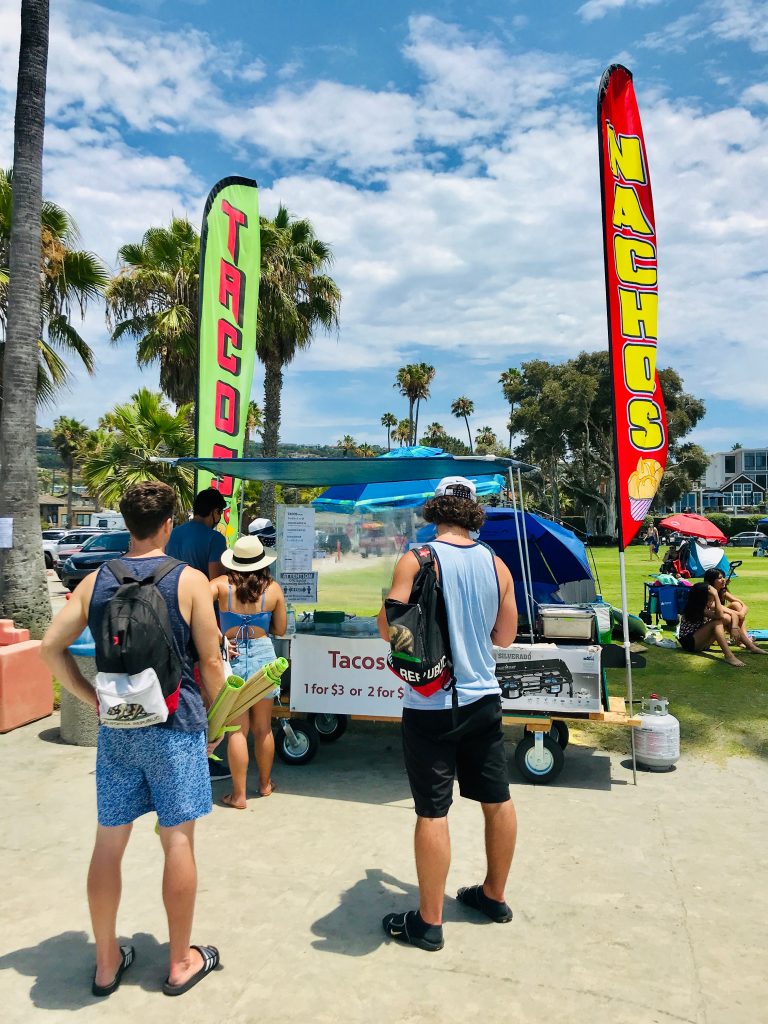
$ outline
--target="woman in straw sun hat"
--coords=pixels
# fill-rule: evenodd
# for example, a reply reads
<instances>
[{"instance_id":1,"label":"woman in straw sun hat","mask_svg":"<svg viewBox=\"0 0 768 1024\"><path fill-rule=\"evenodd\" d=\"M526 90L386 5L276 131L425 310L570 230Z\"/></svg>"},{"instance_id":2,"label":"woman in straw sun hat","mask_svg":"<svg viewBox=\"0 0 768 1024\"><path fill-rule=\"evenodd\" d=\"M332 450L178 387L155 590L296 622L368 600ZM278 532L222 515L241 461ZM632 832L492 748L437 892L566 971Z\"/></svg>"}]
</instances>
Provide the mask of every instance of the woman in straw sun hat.
<instances>
[{"instance_id":1,"label":"woman in straw sun hat","mask_svg":"<svg viewBox=\"0 0 768 1024\"><path fill-rule=\"evenodd\" d=\"M269 567L277 558L267 553L258 537L246 536L238 539L233 549L225 551L220 558L226 573L211 581L212 595L219 603L221 632L237 643L237 656L231 660L232 671L245 679L276 657L270 634L282 635L286 628L286 604L282 589L270 576ZM224 796L224 804L239 809L245 809L248 760L247 740L249 732L253 735L254 751L259 773L259 791L262 796L269 796L273 790L271 773L274 757L274 740L271 728L273 693L249 709L239 722L240 730L230 735L228 747L228 760L233 782L232 792Z\"/></svg>"}]
</instances>

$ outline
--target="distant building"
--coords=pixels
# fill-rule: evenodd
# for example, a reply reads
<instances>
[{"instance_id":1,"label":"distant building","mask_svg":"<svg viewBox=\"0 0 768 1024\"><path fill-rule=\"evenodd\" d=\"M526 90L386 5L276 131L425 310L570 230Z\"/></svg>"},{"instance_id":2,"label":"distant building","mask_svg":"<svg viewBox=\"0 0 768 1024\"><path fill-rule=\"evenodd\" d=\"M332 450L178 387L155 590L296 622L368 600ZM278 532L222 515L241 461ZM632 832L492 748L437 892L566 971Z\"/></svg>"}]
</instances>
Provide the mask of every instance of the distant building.
<instances>
[{"instance_id":1,"label":"distant building","mask_svg":"<svg viewBox=\"0 0 768 1024\"><path fill-rule=\"evenodd\" d=\"M703 477L695 488L675 503L675 511L722 511L736 513L748 513L765 504L768 490L768 448L739 448L729 451L711 453L710 461Z\"/></svg>"},{"instance_id":2,"label":"distant building","mask_svg":"<svg viewBox=\"0 0 768 1024\"><path fill-rule=\"evenodd\" d=\"M91 513L99 510L96 500L73 490L72 498L73 502L72 511L73 524L68 524L67 519L67 494L57 495L43 493L39 495L39 513L41 522L47 527L73 527L89 525L91 521Z\"/></svg>"}]
</instances>

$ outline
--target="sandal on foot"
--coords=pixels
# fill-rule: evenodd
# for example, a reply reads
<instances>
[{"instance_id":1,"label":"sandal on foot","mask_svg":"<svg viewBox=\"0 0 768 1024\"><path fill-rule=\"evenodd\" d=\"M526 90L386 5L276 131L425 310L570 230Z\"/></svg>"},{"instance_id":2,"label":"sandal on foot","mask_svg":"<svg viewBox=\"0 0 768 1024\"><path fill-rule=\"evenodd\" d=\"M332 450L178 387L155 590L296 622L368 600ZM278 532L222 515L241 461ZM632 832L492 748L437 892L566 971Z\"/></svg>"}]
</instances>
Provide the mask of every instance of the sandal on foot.
<instances>
[{"instance_id":1,"label":"sandal on foot","mask_svg":"<svg viewBox=\"0 0 768 1024\"><path fill-rule=\"evenodd\" d=\"M444 945L442 925L432 925L425 923L417 910L398 914L392 913L385 916L382 922L383 927L388 936L403 944L409 944L427 951L440 951Z\"/></svg>"},{"instance_id":2,"label":"sandal on foot","mask_svg":"<svg viewBox=\"0 0 768 1024\"><path fill-rule=\"evenodd\" d=\"M212 946L199 946L193 945L189 948L197 950L203 958L203 963L199 970L183 983L179 985L172 985L169 980L165 981L162 988L164 994L168 996L178 996L188 991L200 981L218 967L220 963L220 957L218 949Z\"/></svg>"},{"instance_id":3,"label":"sandal on foot","mask_svg":"<svg viewBox=\"0 0 768 1024\"><path fill-rule=\"evenodd\" d=\"M456 899L460 902L479 911L496 923L507 923L513 919L513 912L506 902L493 900L484 893L482 884L459 888Z\"/></svg>"},{"instance_id":4,"label":"sandal on foot","mask_svg":"<svg viewBox=\"0 0 768 1024\"><path fill-rule=\"evenodd\" d=\"M123 974L131 965L135 958L135 951L133 946L119 946L122 957L122 961L112 982L106 986L101 986L96 983L95 976L92 985L92 993L94 996L103 997L111 995L119 986Z\"/></svg>"}]
</instances>

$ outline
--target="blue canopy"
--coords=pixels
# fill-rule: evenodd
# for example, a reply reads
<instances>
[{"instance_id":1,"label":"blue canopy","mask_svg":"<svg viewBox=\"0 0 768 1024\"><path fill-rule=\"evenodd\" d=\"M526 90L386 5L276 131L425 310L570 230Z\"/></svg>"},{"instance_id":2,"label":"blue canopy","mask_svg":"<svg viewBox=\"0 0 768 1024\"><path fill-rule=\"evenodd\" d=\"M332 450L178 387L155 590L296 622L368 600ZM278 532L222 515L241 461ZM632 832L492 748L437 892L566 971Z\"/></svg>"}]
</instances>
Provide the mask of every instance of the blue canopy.
<instances>
[{"instance_id":1,"label":"blue canopy","mask_svg":"<svg viewBox=\"0 0 768 1024\"><path fill-rule=\"evenodd\" d=\"M498 474L505 475L509 469L528 472L536 468L511 459L492 456L455 456L442 454L437 456L425 456L365 458L201 458L193 457L165 460L175 465L208 471L215 476L232 476L239 479L269 481L296 486L323 486L424 480L427 474L437 480L446 475L483 476Z\"/></svg>"},{"instance_id":2,"label":"blue canopy","mask_svg":"<svg viewBox=\"0 0 768 1024\"><path fill-rule=\"evenodd\" d=\"M357 512L372 512L384 509L419 508L433 496L439 480L446 475L464 475L475 484L478 496L483 497L499 494L504 486L505 478L498 472L493 475L473 473L465 462L451 473L442 472L438 475L432 475L433 465L442 464L446 456L442 449L420 446L399 448L379 457L376 461L390 460L398 477L385 483L359 483L331 486L311 503L317 510L351 514ZM431 471L428 478L415 479L403 476L402 469L415 459L422 465L422 473L427 468Z\"/></svg>"}]
</instances>

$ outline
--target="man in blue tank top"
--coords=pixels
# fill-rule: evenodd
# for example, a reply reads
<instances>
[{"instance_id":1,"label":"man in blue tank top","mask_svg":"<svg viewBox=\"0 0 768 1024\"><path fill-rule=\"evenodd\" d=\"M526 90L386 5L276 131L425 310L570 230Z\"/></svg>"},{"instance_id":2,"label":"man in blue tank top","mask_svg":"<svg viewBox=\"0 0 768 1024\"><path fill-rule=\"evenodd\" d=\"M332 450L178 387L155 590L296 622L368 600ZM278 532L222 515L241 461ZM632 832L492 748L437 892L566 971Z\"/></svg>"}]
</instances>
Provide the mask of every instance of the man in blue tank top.
<instances>
[{"instance_id":1,"label":"man in blue tank top","mask_svg":"<svg viewBox=\"0 0 768 1024\"><path fill-rule=\"evenodd\" d=\"M116 920L120 900L122 859L136 817L156 811L165 862L163 894L170 932L170 968L163 990L168 995L181 995L218 966L220 956L214 946L195 946L190 943L197 883L193 844L195 819L212 811L211 786L207 766L207 717L204 705L212 703L225 681L217 625L207 577L192 567L177 565L155 584L167 606L172 639L182 667L178 706L162 724L123 729L100 726L96 762L98 829L88 877L88 895L96 946L96 967L91 990L97 996L112 995L135 956L134 947L117 945ZM68 648L87 626L97 635L106 607L120 584L107 564L84 579L52 623L42 643L41 654L60 683L76 697L98 709L96 691L80 671ZM172 529L176 493L165 483L145 482L128 489L119 505L132 539L129 555L120 562L133 579L143 579L168 562L164 550ZM205 703L192 673L191 640L197 651Z\"/></svg>"},{"instance_id":2,"label":"man in blue tank top","mask_svg":"<svg viewBox=\"0 0 768 1024\"><path fill-rule=\"evenodd\" d=\"M458 707L452 708L453 694L442 690L427 697L410 688L405 695L402 723L404 757L416 811L415 851L420 900L419 909L385 916L382 926L390 937L432 952L443 948L442 918L445 887L450 863L450 842L447 815L452 801L455 776L462 796L480 803L484 815L487 868L484 882L459 889L457 900L501 924L512 920L512 912L505 900L505 887L516 843L516 815L509 793L501 713L501 691L496 679L493 645L508 646L516 637L518 619L510 570L486 546L471 539L484 521L483 509L477 504L474 484L464 477L445 477L423 509L425 521L436 524L436 540L431 544L446 608ZM420 563L410 552L397 563L389 598L408 603ZM390 640L383 607L378 618L382 639Z\"/></svg>"}]
</instances>

